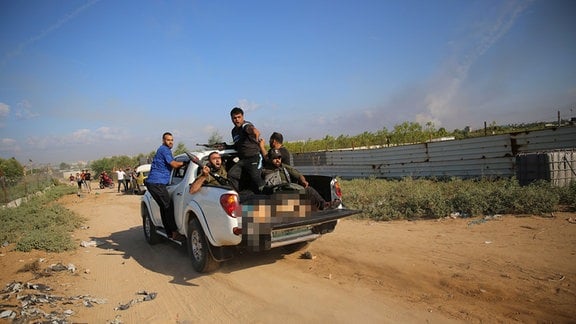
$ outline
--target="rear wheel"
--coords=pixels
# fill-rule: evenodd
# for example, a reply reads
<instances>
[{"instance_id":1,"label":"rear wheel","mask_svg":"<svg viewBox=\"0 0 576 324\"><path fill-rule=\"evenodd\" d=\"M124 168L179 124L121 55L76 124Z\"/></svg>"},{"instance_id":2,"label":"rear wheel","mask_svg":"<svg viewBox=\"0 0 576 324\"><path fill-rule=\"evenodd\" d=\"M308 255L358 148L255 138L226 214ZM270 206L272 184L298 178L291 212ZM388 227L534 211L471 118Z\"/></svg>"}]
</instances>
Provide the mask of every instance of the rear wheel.
<instances>
[{"instance_id":1,"label":"rear wheel","mask_svg":"<svg viewBox=\"0 0 576 324\"><path fill-rule=\"evenodd\" d=\"M193 267L197 272L202 273L209 272L215 270L219 267L219 263L214 259L209 251L210 247L200 223L196 217L190 220L188 227L187 240L187 248Z\"/></svg>"},{"instance_id":2,"label":"rear wheel","mask_svg":"<svg viewBox=\"0 0 576 324\"><path fill-rule=\"evenodd\" d=\"M144 211L142 216L143 218L143 229L145 238L147 242L151 245L157 244L161 241L161 237L160 235L156 233L156 228L151 219L150 214L147 207L144 207Z\"/></svg>"}]
</instances>

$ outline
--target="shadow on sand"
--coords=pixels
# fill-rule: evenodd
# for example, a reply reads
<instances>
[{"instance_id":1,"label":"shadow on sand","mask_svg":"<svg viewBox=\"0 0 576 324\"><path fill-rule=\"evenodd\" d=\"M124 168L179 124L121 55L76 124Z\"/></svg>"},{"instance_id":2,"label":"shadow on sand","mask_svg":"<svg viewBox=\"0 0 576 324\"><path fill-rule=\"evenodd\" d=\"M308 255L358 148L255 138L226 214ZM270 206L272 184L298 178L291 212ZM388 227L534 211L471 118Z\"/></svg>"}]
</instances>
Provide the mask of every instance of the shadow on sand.
<instances>
[{"instance_id":1,"label":"shadow on sand","mask_svg":"<svg viewBox=\"0 0 576 324\"><path fill-rule=\"evenodd\" d=\"M121 253L124 259L133 259L146 269L154 272L172 276L171 283L189 286L198 286L189 281L204 275L210 275L210 273L202 274L196 273L191 264L185 244L181 246L173 242L166 240L154 245L148 244L144 237L142 226L136 226L129 229L113 233L109 236L103 237L91 237L91 239L99 243L97 248L102 250L101 255ZM266 264L272 264L284 257L281 249L276 249L271 251L252 253L237 251L232 259L221 263L220 268L214 272L229 273ZM116 251L111 253L110 249Z\"/></svg>"}]
</instances>

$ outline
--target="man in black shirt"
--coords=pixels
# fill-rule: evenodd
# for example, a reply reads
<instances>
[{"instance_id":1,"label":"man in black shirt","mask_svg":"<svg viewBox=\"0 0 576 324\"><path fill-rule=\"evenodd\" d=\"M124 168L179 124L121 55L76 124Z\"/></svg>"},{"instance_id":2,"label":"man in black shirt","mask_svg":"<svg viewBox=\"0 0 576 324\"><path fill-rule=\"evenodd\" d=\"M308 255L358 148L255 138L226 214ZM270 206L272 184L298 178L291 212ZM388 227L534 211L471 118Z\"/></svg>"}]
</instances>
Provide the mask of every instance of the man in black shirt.
<instances>
[{"instance_id":1,"label":"man in black shirt","mask_svg":"<svg viewBox=\"0 0 576 324\"><path fill-rule=\"evenodd\" d=\"M291 165L291 156L289 152L283 145L283 135L278 132L274 132L270 137L269 143L270 145L270 149L279 150L282 155L282 160L284 165ZM262 140L260 143L260 151L263 157L265 164L271 163L266 150L266 146Z\"/></svg>"},{"instance_id":2,"label":"man in black shirt","mask_svg":"<svg viewBox=\"0 0 576 324\"><path fill-rule=\"evenodd\" d=\"M244 188L240 188L240 181L242 174L246 174L250 180L250 188L255 193L259 193L263 186L263 181L261 177L261 169L262 161L260 153L260 148L259 144L262 140L260 137L260 131L251 123L244 120L244 113L241 108L235 107L230 111L231 120L235 126L231 132L234 144L233 144L238 153L239 160L228 172L228 177L235 189L239 191Z\"/></svg>"},{"instance_id":3,"label":"man in black shirt","mask_svg":"<svg viewBox=\"0 0 576 324\"><path fill-rule=\"evenodd\" d=\"M277 132L273 132L269 140L270 149L272 149L279 150L282 155L282 163L285 165L291 165L291 157L289 151L283 145L283 136L281 133Z\"/></svg>"}]
</instances>

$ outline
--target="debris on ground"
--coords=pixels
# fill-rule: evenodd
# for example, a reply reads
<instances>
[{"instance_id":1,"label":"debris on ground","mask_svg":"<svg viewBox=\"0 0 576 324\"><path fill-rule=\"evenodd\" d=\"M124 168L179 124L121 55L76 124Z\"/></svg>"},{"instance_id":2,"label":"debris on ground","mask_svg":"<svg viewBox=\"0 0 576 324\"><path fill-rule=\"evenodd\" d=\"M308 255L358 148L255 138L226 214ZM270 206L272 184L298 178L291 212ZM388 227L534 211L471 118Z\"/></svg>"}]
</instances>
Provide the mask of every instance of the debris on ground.
<instances>
[{"instance_id":1,"label":"debris on ground","mask_svg":"<svg viewBox=\"0 0 576 324\"><path fill-rule=\"evenodd\" d=\"M58 264L53 264L45 270L53 272L69 271L73 273L76 272L76 267L72 264L71 263L66 266L61 263L56 263Z\"/></svg>"},{"instance_id":2,"label":"debris on ground","mask_svg":"<svg viewBox=\"0 0 576 324\"><path fill-rule=\"evenodd\" d=\"M99 241L93 240L89 241L82 241L80 244L80 246L85 247L95 247L99 246L103 244L104 243Z\"/></svg>"},{"instance_id":3,"label":"debris on ground","mask_svg":"<svg viewBox=\"0 0 576 324\"><path fill-rule=\"evenodd\" d=\"M129 302L124 304L119 305L118 307L114 308L114 310L126 310L130 308L132 306L138 303L140 303L146 301L150 301L156 298L157 294L156 292L155 292L140 291L136 293L139 295L144 295L144 297L141 297L133 299Z\"/></svg>"},{"instance_id":4,"label":"debris on ground","mask_svg":"<svg viewBox=\"0 0 576 324\"><path fill-rule=\"evenodd\" d=\"M481 224L491 220L495 220L503 218L502 217L502 215L497 214L491 216L489 215L469 222L467 226L471 226Z\"/></svg>"},{"instance_id":5,"label":"debris on ground","mask_svg":"<svg viewBox=\"0 0 576 324\"><path fill-rule=\"evenodd\" d=\"M50 293L53 289L49 286L41 283L21 282L14 281L6 285L6 286L0 293L0 298L3 302L0 306L0 318L26 323L29 322L65 323L67 318L74 314L74 311L69 308L69 305L75 305L80 303L86 307L93 307L94 304L103 304L107 302L105 299L95 298L88 295L81 295L69 297L60 296ZM50 309L46 312L44 309Z\"/></svg>"},{"instance_id":6,"label":"debris on ground","mask_svg":"<svg viewBox=\"0 0 576 324\"><path fill-rule=\"evenodd\" d=\"M452 212L449 217L450 218L454 219L459 218L467 218L471 217L471 215L465 212Z\"/></svg>"}]
</instances>

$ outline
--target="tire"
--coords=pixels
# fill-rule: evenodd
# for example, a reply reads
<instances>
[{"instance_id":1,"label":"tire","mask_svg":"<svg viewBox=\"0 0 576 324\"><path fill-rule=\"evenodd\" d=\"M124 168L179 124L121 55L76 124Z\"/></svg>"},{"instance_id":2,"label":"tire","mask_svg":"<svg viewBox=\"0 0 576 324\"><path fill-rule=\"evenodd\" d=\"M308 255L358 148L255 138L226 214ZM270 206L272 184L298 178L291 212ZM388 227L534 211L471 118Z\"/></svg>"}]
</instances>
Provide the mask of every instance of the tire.
<instances>
[{"instance_id":1,"label":"tire","mask_svg":"<svg viewBox=\"0 0 576 324\"><path fill-rule=\"evenodd\" d=\"M105 186L101 181L99 185L100 189L104 189L105 187Z\"/></svg>"},{"instance_id":2,"label":"tire","mask_svg":"<svg viewBox=\"0 0 576 324\"><path fill-rule=\"evenodd\" d=\"M284 253L287 254L292 254L297 252L303 250L309 246L311 244L308 242L297 242L299 243L295 243L288 245L282 247Z\"/></svg>"},{"instance_id":3,"label":"tire","mask_svg":"<svg viewBox=\"0 0 576 324\"><path fill-rule=\"evenodd\" d=\"M194 217L189 221L188 228L187 238L186 238L188 253L195 271L199 273L204 273L213 271L218 268L220 263L213 258L210 251L210 247L200 223L197 218Z\"/></svg>"},{"instance_id":4,"label":"tire","mask_svg":"<svg viewBox=\"0 0 576 324\"><path fill-rule=\"evenodd\" d=\"M152 245L156 244L160 242L162 238L159 234L156 233L156 228L152 221L147 207L143 207L144 209L142 217L143 219L143 229L145 238L147 242L151 245Z\"/></svg>"}]
</instances>

